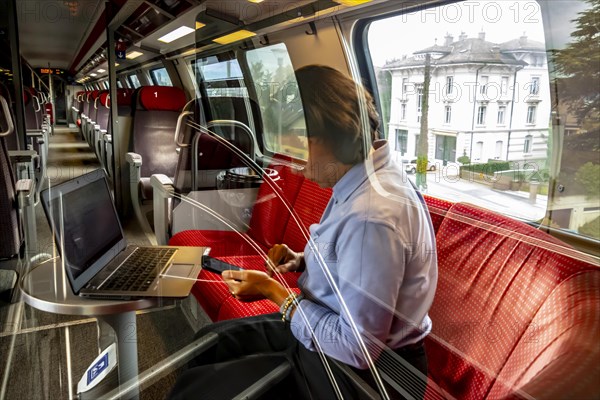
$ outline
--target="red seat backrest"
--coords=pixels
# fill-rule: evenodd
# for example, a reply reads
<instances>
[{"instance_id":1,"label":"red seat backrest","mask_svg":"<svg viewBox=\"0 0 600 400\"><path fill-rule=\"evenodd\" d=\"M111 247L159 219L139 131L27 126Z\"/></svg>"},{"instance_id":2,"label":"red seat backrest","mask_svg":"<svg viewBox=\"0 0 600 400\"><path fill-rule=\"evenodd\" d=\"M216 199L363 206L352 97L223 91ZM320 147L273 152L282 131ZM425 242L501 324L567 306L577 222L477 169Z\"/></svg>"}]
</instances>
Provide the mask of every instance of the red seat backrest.
<instances>
[{"instance_id":1,"label":"red seat backrest","mask_svg":"<svg viewBox=\"0 0 600 400\"><path fill-rule=\"evenodd\" d=\"M278 243L282 243L285 229L290 215L288 207L293 207L304 179L303 175L293 167L289 157L281 155L276 155L269 168L278 171L280 179L274 188L266 182L262 183L259 189L249 226L248 234L260 243L269 248Z\"/></svg>"},{"instance_id":2,"label":"red seat backrest","mask_svg":"<svg viewBox=\"0 0 600 400\"><path fill-rule=\"evenodd\" d=\"M578 253L552 237L521 222L471 205L459 203L451 207L442 222L436 236L439 272L437 291L430 313L434 325L427 347L430 364L430 374L434 381L456 398L467 399L481 399L493 391L506 394L514 389L513 384L522 385L525 371L530 377L542 370L555 356L546 350L553 345L552 341L561 341L568 336L569 325L579 323L574 319L580 312L558 316L557 310L569 310L568 293L579 292L579 296L594 303L595 310L599 309L597 284L600 271L596 266L577 259ZM594 274L593 280L579 281L579 274ZM598 330L598 312L595 317L590 317ZM574 334L586 336L591 334L573 330ZM594 298L582 294L595 290ZM557 329L548 327L549 322L557 325ZM540 326L532 326L533 321L539 321ZM533 337L536 343L526 342ZM562 295L556 290L565 290ZM522 349L517 356L516 349Z\"/></svg>"},{"instance_id":3,"label":"red seat backrest","mask_svg":"<svg viewBox=\"0 0 600 400\"><path fill-rule=\"evenodd\" d=\"M308 230L311 225L319 222L332 194L332 190L319 187L316 183L305 179L301 186L293 209L297 215L297 219L290 217L287 224L282 242L285 243L294 251L303 251L310 235Z\"/></svg>"},{"instance_id":4,"label":"red seat backrest","mask_svg":"<svg viewBox=\"0 0 600 400\"><path fill-rule=\"evenodd\" d=\"M453 203L445 200L433 197L426 195L422 195L426 203L431 219L435 234L437 233L442 222L447 212L451 207Z\"/></svg>"}]
</instances>

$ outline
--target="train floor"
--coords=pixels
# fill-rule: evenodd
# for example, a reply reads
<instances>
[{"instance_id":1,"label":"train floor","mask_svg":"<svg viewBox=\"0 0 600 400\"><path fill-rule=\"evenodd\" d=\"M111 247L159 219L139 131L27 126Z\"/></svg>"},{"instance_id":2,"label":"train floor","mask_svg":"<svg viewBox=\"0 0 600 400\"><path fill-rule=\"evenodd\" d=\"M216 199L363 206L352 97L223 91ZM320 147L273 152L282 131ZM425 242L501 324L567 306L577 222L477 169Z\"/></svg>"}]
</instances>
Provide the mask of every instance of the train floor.
<instances>
[{"instance_id":1,"label":"train floor","mask_svg":"<svg viewBox=\"0 0 600 400\"><path fill-rule=\"evenodd\" d=\"M99 355L97 320L91 317L59 315L38 310L25 303L17 294L12 304L0 303L0 399L64 399L75 398L77 384L90 364ZM136 316L137 330L135 338L137 342L139 372L144 371L162 364L171 355L191 342L194 334L181 307L181 302L177 302L165 307L138 312ZM50 140L47 178L43 185L52 185L101 167L94 154L80 137L76 129L58 126ZM171 369L166 375L141 388L140 399L164 399L175 381L180 369ZM56 254L48 223L40 203L36 208L39 253ZM129 242L144 244L147 240L133 217L123 220L125 234Z\"/></svg>"}]
</instances>

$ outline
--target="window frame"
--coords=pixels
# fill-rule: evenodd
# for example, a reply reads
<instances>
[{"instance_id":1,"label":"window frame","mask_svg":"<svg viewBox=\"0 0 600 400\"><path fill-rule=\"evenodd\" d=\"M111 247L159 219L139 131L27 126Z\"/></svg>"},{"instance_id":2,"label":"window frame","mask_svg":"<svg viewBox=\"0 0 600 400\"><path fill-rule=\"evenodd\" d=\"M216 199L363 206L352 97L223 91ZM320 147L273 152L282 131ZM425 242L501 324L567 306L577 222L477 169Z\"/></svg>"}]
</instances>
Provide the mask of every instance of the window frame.
<instances>
[{"instance_id":1,"label":"window frame","mask_svg":"<svg viewBox=\"0 0 600 400\"><path fill-rule=\"evenodd\" d=\"M477 116L476 125L479 126L485 126L486 124L487 105L485 104L480 104L478 107L477 112Z\"/></svg>"},{"instance_id":2,"label":"window frame","mask_svg":"<svg viewBox=\"0 0 600 400\"><path fill-rule=\"evenodd\" d=\"M506 116L507 106L505 105L499 105L498 107L497 120L496 122L498 126L505 126L506 122Z\"/></svg>"},{"instance_id":3,"label":"window frame","mask_svg":"<svg viewBox=\"0 0 600 400\"><path fill-rule=\"evenodd\" d=\"M524 141L524 145L523 150L524 154L531 154L533 150L533 135L529 134L525 136Z\"/></svg>"},{"instance_id":4,"label":"window frame","mask_svg":"<svg viewBox=\"0 0 600 400\"><path fill-rule=\"evenodd\" d=\"M530 104L528 106L526 118L526 124L529 125L535 125L536 123L537 109L537 105Z\"/></svg>"},{"instance_id":5,"label":"window frame","mask_svg":"<svg viewBox=\"0 0 600 400\"><path fill-rule=\"evenodd\" d=\"M154 85L161 86L174 86L171 78L166 67L163 65L164 66L159 66L149 70L149 73L151 80L154 84ZM155 74L155 73L160 70L164 70L168 79L169 83L168 85L160 85L157 78Z\"/></svg>"}]
</instances>

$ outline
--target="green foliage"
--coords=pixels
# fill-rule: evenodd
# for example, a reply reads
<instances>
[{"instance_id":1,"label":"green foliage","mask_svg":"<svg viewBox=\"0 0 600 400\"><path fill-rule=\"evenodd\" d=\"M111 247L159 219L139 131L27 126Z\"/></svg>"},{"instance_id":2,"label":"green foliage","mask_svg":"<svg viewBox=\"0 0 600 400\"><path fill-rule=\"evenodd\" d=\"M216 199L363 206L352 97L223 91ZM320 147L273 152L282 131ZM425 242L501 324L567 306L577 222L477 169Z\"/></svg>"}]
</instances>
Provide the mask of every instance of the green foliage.
<instances>
[{"instance_id":1,"label":"green foliage","mask_svg":"<svg viewBox=\"0 0 600 400\"><path fill-rule=\"evenodd\" d=\"M421 173L426 174L427 172L427 165L428 163L427 156L419 156L417 159L417 169L416 167L417 173Z\"/></svg>"},{"instance_id":2,"label":"green foliage","mask_svg":"<svg viewBox=\"0 0 600 400\"><path fill-rule=\"evenodd\" d=\"M464 156L458 157L457 161L462 164L465 165L470 164L470 158L466 155L462 155Z\"/></svg>"},{"instance_id":3,"label":"green foliage","mask_svg":"<svg viewBox=\"0 0 600 400\"><path fill-rule=\"evenodd\" d=\"M595 164L591 162L588 162L579 168L575 175L575 180L582 185L585 189L586 195L592 198L596 198L600 197L600 164Z\"/></svg>"},{"instance_id":4,"label":"green foliage","mask_svg":"<svg viewBox=\"0 0 600 400\"><path fill-rule=\"evenodd\" d=\"M598 239L600 239L600 217L597 217L597 218L579 227L578 232L584 235Z\"/></svg>"},{"instance_id":5,"label":"green foliage","mask_svg":"<svg viewBox=\"0 0 600 400\"><path fill-rule=\"evenodd\" d=\"M577 24L575 30L571 33L572 41L563 49L555 52L554 59L558 72L565 78L559 78L560 95L570 103L570 108L577 116L580 122L587 117L600 112L600 93L598 89L600 82L600 41L597 34L600 30L600 0L587 0L590 7L583 12L579 13L579 17L573 21Z\"/></svg>"},{"instance_id":6,"label":"green foliage","mask_svg":"<svg viewBox=\"0 0 600 400\"><path fill-rule=\"evenodd\" d=\"M475 173L482 173L489 176L493 176L495 171L496 172L510 170L511 168L511 162L501 161L502 162L494 161L496 162L491 162L479 164L472 164L464 165L460 167L461 171L467 171Z\"/></svg>"}]
</instances>

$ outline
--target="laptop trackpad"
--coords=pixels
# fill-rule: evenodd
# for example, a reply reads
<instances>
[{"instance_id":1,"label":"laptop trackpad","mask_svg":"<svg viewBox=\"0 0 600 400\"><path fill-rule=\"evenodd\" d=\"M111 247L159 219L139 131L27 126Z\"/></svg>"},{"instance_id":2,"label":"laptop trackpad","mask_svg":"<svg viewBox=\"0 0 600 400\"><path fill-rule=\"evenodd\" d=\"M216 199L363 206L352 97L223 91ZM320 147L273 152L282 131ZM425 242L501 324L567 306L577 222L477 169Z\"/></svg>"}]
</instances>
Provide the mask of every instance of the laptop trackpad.
<instances>
[{"instance_id":1,"label":"laptop trackpad","mask_svg":"<svg viewBox=\"0 0 600 400\"><path fill-rule=\"evenodd\" d=\"M173 263L162 275L163 278L188 278L192 273L194 269L194 264L183 264Z\"/></svg>"}]
</instances>

